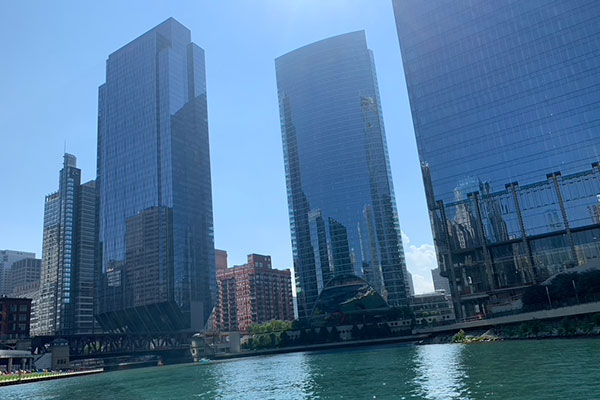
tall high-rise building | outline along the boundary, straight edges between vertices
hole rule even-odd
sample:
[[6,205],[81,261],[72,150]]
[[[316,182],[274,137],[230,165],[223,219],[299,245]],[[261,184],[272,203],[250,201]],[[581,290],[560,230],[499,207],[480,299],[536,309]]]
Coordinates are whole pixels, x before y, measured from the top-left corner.
[[408,271],[406,271],[405,274],[406,278],[405,278],[408,283],[409,289],[409,294],[410,296],[414,296],[415,295],[415,291],[413,278],[411,273]]
[[37,311],[40,295],[41,259],[31,258],[25,258],[13,263],[6,275],[7,277],[6,281],[11,290],[8,294],[9,297],[16,298],[24,298],[31,299],[30,329],[32,334],[36,334],[39,330],[38,326]]
[[218,292],[218,301],[216,307],[216,323],[218,328],[227,331],[247,331],[252,324],[258,324],[274,320],[294,320],[294,312],[290,270],[280,270],[272,268],[271,257],[257,254],[249,254],[247,264],[230,268],[221,269],[217,272]]
[[7,287],[7,295],[14,296],[14,293],[20,291],[22,287],[27,287],[32,284],[39,283],[41,275],[41,259],[31,258],[25,258],[14,262],[5,275],[5,280]]
[[191,32],[176,20],[170,18],[110,55],[106,64],[106,81],[99,89],[98,146],[97,182],[99,186],[99,264],[97,317],[105,330],[125,332],[167,332],[202,329],[212,310],[216,289],[216,282],[208,128],[205,77],[204,51],[191,41]]
[[530,1],[450,1],[393,0],[393,4],[427,200],[441,274],[449,278],[456,312],[461,317],[482,316],[519,308],[522,288],[541,282],[562,271],[600,265],[600,227],[596,212],[600,190],[600,116],[598,79],[600,68],[600,2],[589,0],[557,1],[548,0]]
[[59,190],[47,196],[45,200],[42,259],[42,268],[39,299],[35,299],[35,309],[36,325],[34,334],[47,335],[91,333],[95,327],[93,312],[94,302],[94,278],[96,235],[96,202],[95,181],[81,184],[81,170],[76,167],[76,157],[70,154],[65,154],[63,167],[59,175]]
[[390,169],[377,81],[372,51],[368,49],[364,31],[358,31],[326,39],[295,50],[276,59],[276,70],[294,263],[299,314],[300,318],[309,317],[319,294],[327,283],[335,276],[350,274],[363,277],[393,305],[407,302],[409,289]]
[[7,295],[12,292],[12,288],[10,283],[6,282],[10,269],[13,263],[17,262],[17,261],[29,258],[35,258],[35,253],[19,251],[11,250],[0,250],[0,295]]

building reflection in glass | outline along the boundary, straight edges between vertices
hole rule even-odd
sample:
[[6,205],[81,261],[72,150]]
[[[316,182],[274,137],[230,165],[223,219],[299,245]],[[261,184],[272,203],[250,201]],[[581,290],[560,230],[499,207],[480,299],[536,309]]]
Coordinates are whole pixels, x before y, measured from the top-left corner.
[[187,329],[197,331],[203,328],[212,310],[216,291],[216,276],[215,267],[204,51],[191,41],[191,31],[172,18],[170,18],[108,56],[106,67],[106,82],[99,87],[98,144],[99,226],[97,318],[106,331],[129,332],[165,332]]
[[[454,289],[464,317],[479,313],[491,314],[515,307],[510,301],[519,292],[518,288],[542,282],[554,275],[576,267],[600,267],[600,228],[595,216],[600,185],[600,172],[596,165],[591,170],[565,176],[557,173],[549,174],[546,180],[522,186],[515,182],[506,184],[504,190],[492,192],[489,183],[479,183],[479,187],[470,187],[467,195],[456,195],[455,201],[448,203],[438,202],[430,211],[434,223],[435,237],[439,255],[446,273],[456,285]],[[455,193],[461,192],[462,186],[456,189]]]
[[[573,268],[600,268],[598,197],[600,193],[600,115],[597,71],[600,66],[600,54],[592,39],[600,32],[600,3],[557,2],[542,0],[534,3],[497,0],[484,7],[472,2],[427,2],[416,0],[393,0],[396,23],[427,200],[441,275],[449,278],[455,309],[461,318],[479,318],[521,310],[520,297],[527,286],[542,282],[554,274]],[[527,19],[526,27],[505,22]]]
[[377,82],[372,52],[368,49],[364,31],[358,31],[329,38],[295,50],[276,59],[277,79],[291,231],[299,313],[301,318],[309,317],[319,294],[331,279],[338,275],[353,274],[366,279],[389,303],[394,305],[406,303],[408,294],[404,256],[394,196]]
[[345,316],[353,314],[363,315],[367,312],[379,312],[388,310],[389,306],[381,295],[366,281],[354,275],[348,274],[344,275],[339,275],[329,281],[325,288],[321,291],[311,316],[313,323],[330,318],[332,314],[339,313]]

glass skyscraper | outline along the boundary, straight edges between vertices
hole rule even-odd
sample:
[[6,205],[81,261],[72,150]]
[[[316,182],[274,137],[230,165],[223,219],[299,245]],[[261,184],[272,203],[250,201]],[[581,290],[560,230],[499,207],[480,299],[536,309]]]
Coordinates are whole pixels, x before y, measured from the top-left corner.
[[600,266],[600,84],[600,3],[592,0],[557,1],[553,0],[517,1],[394,0],[393,4],[427,199],[441,274],[449,278],[456,311],[462,317],[481,317],[520,309],[522,288],[539,283],[560,272]]
[[289,211],[299,314],[301,318],[310,317],[318,296],[330,280],[340,275],[356,275],[364,278],[392,304],[404,304],[408,298],[405,262],[391,176],[379,95],[372,52],[368,49],[364,31],[358,31],[326,39],[295,50],[276,59],[276,67]]
[[59,176],[59,190],[45,197],[42,262],[39,298],[34,299],[37,326],[32,327],[32,333],[38,335],[59,335],[92,333],[97,327],[94,320],[94,273],[96,241],[96,202],[97,194],[94,180],[81,185],[81,170],[76,167],[76,157],[70,154],[64,154],[64,163]]
[[99,224],[99,264],[97,317],[106,331],[131,332],[167,332],[202,329],[213,307],[216,287],[210,164],[205,75],[204,51],[191,41],[191,32],[176,20],[170,18],[110,55],[106,64],[106,83],[99,87],[98,144]]

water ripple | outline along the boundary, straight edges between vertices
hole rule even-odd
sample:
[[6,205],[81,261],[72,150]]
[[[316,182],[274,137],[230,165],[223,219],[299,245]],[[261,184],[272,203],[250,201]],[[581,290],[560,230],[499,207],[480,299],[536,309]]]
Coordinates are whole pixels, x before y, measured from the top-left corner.
[[465,382],[468,378],[462,359],[462,354],[465,345],[439,344],[441,345],[418,346],[414,358],[416,374],[414,380],[415,388],[413,393],[421,398],[435,400],[443,400],[458,399],[465,400],[470,399],[470,394]]
[[600,388],[600,339],[582,340],[531,341],[460,345],[394,346],[323,352],[289,354],[249,358],[206,365],[181,365],[114,372],[83,377],[0,388],[1,400],[92,399],[96,400],[143,399],[217,399],[221,400],[244,399],[252,400],[275,399],[295,400],[316,399],[487,400],[545,400],[554,399],[587,400],[599,398]]

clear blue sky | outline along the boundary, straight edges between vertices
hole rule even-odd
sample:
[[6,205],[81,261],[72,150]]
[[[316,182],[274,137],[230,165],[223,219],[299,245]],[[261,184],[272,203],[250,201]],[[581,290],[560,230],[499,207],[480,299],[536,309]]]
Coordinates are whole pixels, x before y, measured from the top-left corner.
[[105,81],[105,60],[109,54],[172,15],[191,30],[193,41],[206,51],[206,62],[215,232],[215,246],[228,251],[230,265],[243,263],[247,254],[253,252],[272,255],[277,268],[292,268],[292,260],[274,64],[274,58],[309,43],[346,32],[364,29],[375,58],[400,221],[403,230],[409,270],[414,273],[417,291],[429,290],[431,278],[426,269],[435,266],[430,229],[391,2],[387,0],[206,0],[168,2],[136,1],[77,1],[37,2],[21,1],[2,1],[0,33],[4,41],[0,65],[0,248],[41,252],[44,196],[57,189],[64,143],[68,152],[76,155],[85,181],[95,178],[97,120],[97,87]]

